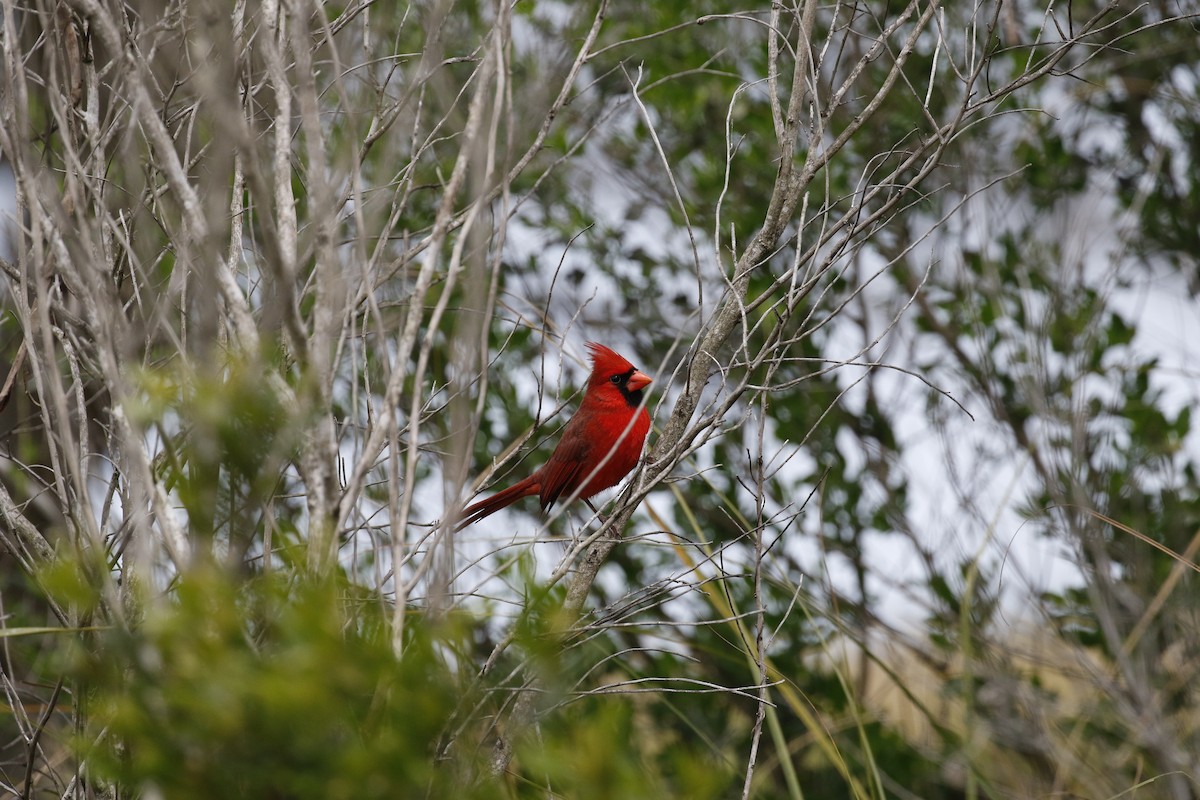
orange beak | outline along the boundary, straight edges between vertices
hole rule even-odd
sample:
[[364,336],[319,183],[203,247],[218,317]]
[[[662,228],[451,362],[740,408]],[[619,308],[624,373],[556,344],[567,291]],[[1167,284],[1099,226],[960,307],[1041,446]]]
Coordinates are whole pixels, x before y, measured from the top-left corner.
[[629,391],[638,391],[653,382],[653,379],[641,372],[636,370],[627,380],[626,385]]

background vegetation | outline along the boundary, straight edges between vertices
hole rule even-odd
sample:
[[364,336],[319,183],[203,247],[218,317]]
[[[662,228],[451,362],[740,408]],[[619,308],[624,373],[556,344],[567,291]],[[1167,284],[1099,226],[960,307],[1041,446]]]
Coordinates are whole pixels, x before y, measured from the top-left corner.
[[[7,711],[0,719],[0,786],[15,797],[1123,798],[1200,796],[1197,437],[1193,430],[1200,206],[1200,29],[1191,0],[1050,3],[1043,0],[576,3],[32,0],[1,3],[0,143],[9,190],[0,401],[0,660]],[[598,517],[571,506],[544,517],[525,505],[454,533],[453,516],[480,487],[515,480],[541,462],[577,400],[586,340],[606,342],[656,377],[647,460]]]

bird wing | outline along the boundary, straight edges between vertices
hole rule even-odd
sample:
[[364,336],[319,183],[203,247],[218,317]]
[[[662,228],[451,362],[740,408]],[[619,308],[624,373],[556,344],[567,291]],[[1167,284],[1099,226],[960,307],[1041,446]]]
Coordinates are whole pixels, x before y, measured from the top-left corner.
[[541,486],[540,501],[543,512],[561,497],[568,497],[578,489],[587,475],[585,468],[591,448],[590,444],[581,436],[571,435],[574,431],[566,431],[551,457],[540,470],[539,481]]

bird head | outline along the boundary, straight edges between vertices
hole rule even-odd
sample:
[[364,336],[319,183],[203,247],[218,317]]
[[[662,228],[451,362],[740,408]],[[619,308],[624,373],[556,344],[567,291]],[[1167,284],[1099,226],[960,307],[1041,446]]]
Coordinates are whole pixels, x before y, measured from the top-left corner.
[[636,407],[642,403],[642,390],[652,382],[651,378],[638,370],[626,359],[608,347],[591,341],[586,346],[591,356],[593,367],[589,380],[589,391],[611,386],[618,391],[631,406]]

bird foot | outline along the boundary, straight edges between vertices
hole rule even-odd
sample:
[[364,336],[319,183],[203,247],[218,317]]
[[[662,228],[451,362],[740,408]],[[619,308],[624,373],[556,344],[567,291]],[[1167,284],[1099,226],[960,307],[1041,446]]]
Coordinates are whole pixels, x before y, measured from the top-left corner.
[[585,499],[586,504],[596,517],[602,527],[607,521],[607,517],[596,508],[589,499]]

